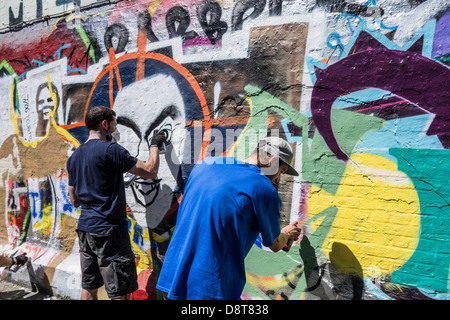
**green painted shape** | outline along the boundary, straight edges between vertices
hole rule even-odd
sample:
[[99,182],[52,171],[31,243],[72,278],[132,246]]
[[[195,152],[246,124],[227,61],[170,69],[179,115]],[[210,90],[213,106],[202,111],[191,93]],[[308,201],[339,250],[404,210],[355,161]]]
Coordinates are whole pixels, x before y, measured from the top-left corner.
[[239,160],[243,160],[249,157],[251,153],[256,147],[260,139],[266,136],[269,123],[268,110],[273,111],[294,122],[297,126],[307,128],[308,118],[303,115],[293,108],[279,99],[264,91],[256,87],[250,85],[246,85],[245,89],[252,101],[252,110],[250,118],[245,129],[241,135],[234,152],[234,156]]
[[[282,101],[268,93],[254,86],[248,85],[244,88],[252,100],[252,115],[242,136],[243,140],[239,141],[235,151],[235,158],[238,152],[242,156],[238,159],[242,160],[249,156],[256,146],[261,136],[267,134],[268,122],[268,109],[291,121],[297,126],[302,128],[302,140],[308,142],[309,118]],[[316,129],[310,150],[307,143],[302,143],[302,168],[303,180],[309,181],[330,193],[335,195],[347,163],[337,159],[336,157],[329,149],[321,135],[320,135]],[[333,125],[333,130],[337,141],[345,153],[350,154],[362,137],[369,131],[381,129],[384,124],[384,120],[379,118],[344,110],[340,110],[334,109],[331,114],[331,118]],[[250,134],[257,134],[257,139],[250,139]],[[252,141],[252,144],[246,144],[247,140]]]
[[[246,270],[252,273],[262,276],[273,276],[281,272],[278,270],[289,270],[294,268],[300,264],[294,260],[300,261],[298,255],[298,250],[292,250],[288,253],[282,252],[275,253],[271,251],[264,250],[255,245],[253,245],[245,260],[245,264]],[[293,259],[290,258],[292,255]]]
[[449,292],[450,237],[450,150],[433,149],[405,149],[395,148],[389,152],[398,159],[398,169],[406,173],[413,182],[419,196],[421,215],[421,230],[418,244],[412,256],[401,268],[392,274],[392,281],[425,289],[441,292]]
[[96,63],[95,54],[94,48],[93,47],[88,36],[82,26],[79,25],[75,27],[82,40],[84,44],[89,51],[89,55],[94,63]]
[[[14,70],[9,63],[5,60],[3,60],[0,64],[0,70],[3,69],[7,70],[10,75],[16,74]],[[16,76],[16,81],[17,79],[17,74]]]
[[[11,75],[15,75],[14,78],[14,80],[16,84],[19,83],[19,78],[16,73],[12,66],[5,60],[3,60],[0,64],[0,70],[3,69],[4,69]],[[18,95],[18,90],[14,90],[16,91],[15,97],[16,103],[17,112],[18,111],[20,115],[20,109]]]
[[304,265],[304,275],[291,296],[291,300],[299,300],[304,292],[307,288],[307,280],[312,272],[317,266],[317,257],[319,257],[324,242],[332,226],[338,211],[337,207],[333,206],[324,210],[313,217],[303,222],[303,226],[323,217],[323,220],[313,233],[307,237],[304,236],[300,243],[299,253]]

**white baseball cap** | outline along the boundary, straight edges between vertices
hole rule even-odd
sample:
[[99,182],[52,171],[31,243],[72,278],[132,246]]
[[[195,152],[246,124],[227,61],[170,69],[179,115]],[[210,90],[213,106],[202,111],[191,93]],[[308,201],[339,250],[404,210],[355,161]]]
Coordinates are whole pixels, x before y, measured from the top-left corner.
[[288,165],[288,169],[285,173],[293,176],[298,176],[299,174],[290,164],[293,158],[293,151],[291,147],[287,141],[278,137],[266,137],[261,139],[259,143],[259,149],[264,151],[274,156],[276,156],[284,163]]

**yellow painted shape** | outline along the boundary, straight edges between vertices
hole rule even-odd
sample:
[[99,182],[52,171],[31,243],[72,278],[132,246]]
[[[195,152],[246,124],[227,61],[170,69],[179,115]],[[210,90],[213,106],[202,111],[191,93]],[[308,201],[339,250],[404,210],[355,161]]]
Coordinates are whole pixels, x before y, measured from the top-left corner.
[[45,205],[42,211],[42,232],[45,234],[50,234],[52,230],[53,219],[51,209],[51,205]]
[[260,288],[264,288],[266,290],[274,290],[282,288],[292,283],[296,283],[298,279],[304,270],[303,265],[302,267],[298,267],[291,271],[286,274],[280,274],[273,276],[260,276],[250,272],[246,272],[246,281],[250,284]]
[[137,267],[136,266],[138,275],[141,271],[146,270],[148,269],[150,265],[150,261],[146,254],[139,248],[139,246],[130,239],[133,251],[137,254],[139,255],[139,261]]
[[136,221],[133,216],[128,215],[127,217],[128,219],[131,223],[131,233],[129,234],[130,238],[130,241],[134,252],[139,255],[139,262],[136,268],[137,268],[137,272],[138,274],[142,271],[148,269],[150,265],[150,261],[146,253],[142,251],[138,245],[133,241],[134,232],[136,223]]
[[162,0],[154,0],[149,6],[148,11],[151,17],[153,15],[159,6],[161,4]]
[[[58,134],[65,137],[73,146],[78,147],[80,144],[71,134],[61,127],[57,125],[57,124],[54,118],[54,115],[56,111],[58,103],[56,93],[53,92],[51,84],[50,74],[47,74],[48,88],[54,104],[54,108],[53,109],[49,114],[50,119],[53,126],[56,130]],[[48,134],[48,129],[46,135],[47,136]]]
[[[363,274],[367,275],[376,266],[381,274],[389,274],[400,268],[412,255],[418,243],[420,230],[420,205],[418,195],[413,184],[407,175],[397,170],[397,164],[383,157],[367,153],[356,153],[351,156],[338,189],[336,195],[330,194],[316,186],[312,186],[308,199],[308,210],[310,218],[331,206],[336,206],[338,211],[321,249],[329,256],[334,242],[347,246],[361,266]],[[355,267],[343,264],[336,266],[344,272],[353,272]],[[319,219],[311,224],[314,232],[324,219]]]

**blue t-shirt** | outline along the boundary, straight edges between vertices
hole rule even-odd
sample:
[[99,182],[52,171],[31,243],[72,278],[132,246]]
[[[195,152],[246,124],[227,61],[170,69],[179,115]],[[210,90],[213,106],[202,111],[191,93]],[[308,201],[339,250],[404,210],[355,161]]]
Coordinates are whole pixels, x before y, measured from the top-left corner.
[[80,216],[78,222],[78,229],[87,232],[99,232],[104,231],[112,227],[124,230],[128,230],[128,223],[126,217],[126,199],[123,178],[123,174],[132,168],[136,164],[137,159],[131,156],[127,150],[116,143],[104,141],[99,139],[93,139],[79,146],[67,161],[67,168],[69,176],[68,184],[74,187],[75,194],[82,203]]
[[176,227],[167,251],[157,286],[158,289],[167,293],[169,299],[203,300],[214,299],[236,300],[240,298],[246,281],[244,259],[260,233],[264,246],[271,246],[280,233],[279,219],[281,202],[277,192],[270,181],[257,166],[238,161],[233,158],[214,157],[205,159],[194,167],[189,177],[178,212]]

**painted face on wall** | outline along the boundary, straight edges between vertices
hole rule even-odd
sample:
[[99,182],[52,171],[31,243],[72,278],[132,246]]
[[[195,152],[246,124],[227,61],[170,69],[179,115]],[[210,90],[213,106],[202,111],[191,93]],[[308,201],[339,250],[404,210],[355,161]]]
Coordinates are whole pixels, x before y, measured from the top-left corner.
[[[58,91],[56,87],[52,82],[52,90],[55,94],[57,101],[53,101],[49,88],[48,83],[42,83],[38,88],[36,94],[36,108],[38,120],[37,125],[36,132],[36,136],[40,137],[45,135],[48,128],[49,120],[49,114],[55,109],[55,105],[58,106],[59,100]],[[55,120],[57,120],[57,113],[54,113]]]
[[121,90],[116,97],[113,109],[116,113],[118,123],[117,128],[120,133],[120,144],[124,147],[134,156],[143,161],[148,161],[150,141],[156,129],[168,129],[170,143],[167,147],[166,153],[160,155],[160,165],[157,179],[148,179],[138,178],[126,189],[127,195],[127,203],[131,209],[138,223],[142,226],[147,225],[151,230],[157,226],[174,201],[173,193],[177,187],[176,178],[179,174],[185,135],[185,120],[183,100],[175,80],[171,77],[164,75],[156,75],[129,85]]

